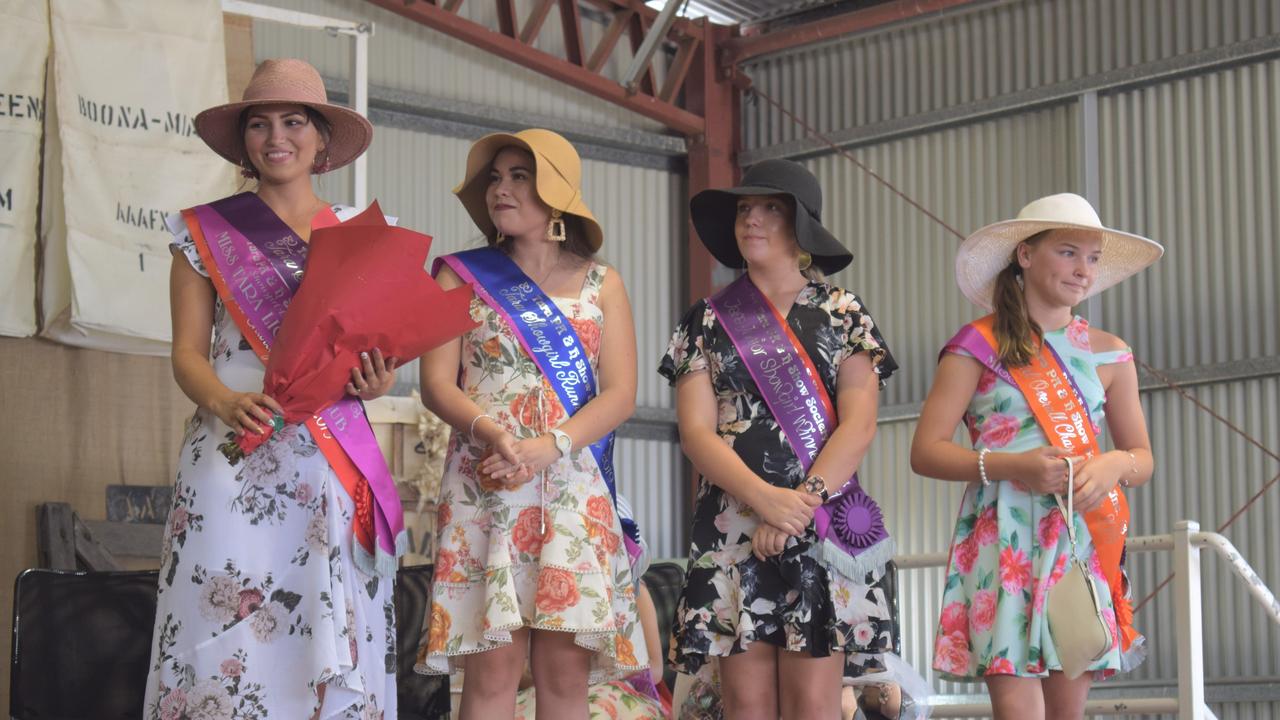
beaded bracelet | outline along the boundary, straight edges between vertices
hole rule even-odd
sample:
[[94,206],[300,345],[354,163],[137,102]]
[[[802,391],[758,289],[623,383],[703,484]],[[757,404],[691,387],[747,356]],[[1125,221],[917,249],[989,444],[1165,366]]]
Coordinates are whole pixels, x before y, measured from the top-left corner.
[[992,451],[988,448],[982,448],[978,454],[978,465],[982,486],[988,486],[991,484],[990,480],[985,469],[985,455]]
[[[1130,451],[1126,451],[1131,461],[1131,471],[1135,477],[1138,475],[1138,469],[1135,454]],[[1120,480],[1120,485],[1125,488],[1129,488],[1130,484],[1127,476],[1122,476]]]

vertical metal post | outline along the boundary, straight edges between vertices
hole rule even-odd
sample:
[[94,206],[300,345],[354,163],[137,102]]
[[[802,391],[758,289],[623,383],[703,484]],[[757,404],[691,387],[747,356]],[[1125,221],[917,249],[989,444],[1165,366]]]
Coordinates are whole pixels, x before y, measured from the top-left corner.
[[[363,25],[352,35],[353,46],[351,72],[352,82],[351,102],[354,110],[368,118],[368,41],[373,32],[372,22]],[[363,209],[366,205],[368,193],[368,156],[366,152],[355,160],[353,169],[352,204],[356,209]]]
[[[1098,118],[1098,97],[1095,90],[1081,94],[1078,104],[1078,162],[1080,194],[1096,209],[1099,205],[1100,187],[1100,160]],[[1099,297],[1095,295],[1085,301],[1084,314],[1091,323],[1100,323],[1101,306]]]
[[1199,531],[1199,523],[1183,519],[1178,522],[1173,533],[1176,611],[1179,720],[1204,720],[1205,697],[1204,688],[1202,604],[1200,561],[1200,549],[1192,544],[1191,536]]
[[[688,138],[688,192],[690,198],[705,189],[731,187],[738,179],[737,153],[740,142],[741,109],[739,91],[735,89],[728,74],[719,72],[716,63],[716,49],[730,34],[730,28],[712,24],[703,19],[697,26],[703,34],[702,42],[691,67],[685,87],[687,109],[705,117],[705,132]],[[694,228],[689,222],[689,240],[685,246],[685,266],[688,273],[684,303],[688,305],[710,294],[713,289],[713,272],[717,264],[696,236]]]

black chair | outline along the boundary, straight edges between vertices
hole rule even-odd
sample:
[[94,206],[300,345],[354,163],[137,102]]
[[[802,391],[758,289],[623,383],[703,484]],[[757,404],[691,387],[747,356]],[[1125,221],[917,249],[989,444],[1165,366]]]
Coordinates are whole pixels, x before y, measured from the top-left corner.
[[[10,694],[10,715],[15,720],[134,720],[143,717],[143,703],[156,605],[157,572],[76,572],[33,569],[22,572],[15,582]],[[449,689],[447,676],[421,676],[412,671],[430,593],[432,566],[417,566],[399,571],[396,586],[399,717],[404,720],[432,720],[449,717]]]
[[664,681],[668,688],[674,688],[675,674],[667,660],[676,607],[683,588],[686,570],[674,562],[656,562],[649,566],[642,579],[654,602],[664,665]]

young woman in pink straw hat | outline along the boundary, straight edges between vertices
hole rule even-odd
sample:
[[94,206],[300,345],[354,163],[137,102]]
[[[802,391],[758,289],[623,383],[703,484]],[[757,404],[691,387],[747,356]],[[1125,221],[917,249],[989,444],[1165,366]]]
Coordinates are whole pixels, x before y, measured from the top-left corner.
[[[394,559],[376,563],[369,520],[376,512],[390,518],[401,512],[397,501],[386,507],[346,456],[368,450],[366,441],[344,432],[323,432],[314,422],[278,427],[269,440],[247,457],[231,459],[218,448],[240,434],[259,432],[281,408],[263,393],[264,363],[288,301],[300,281],[311,231],[355,215],[355,209],[330,205],[316,195],[311,177],[350,163],[368,147],[373,129],[367,120],[351,110],[328,103],[319,73],[302,60],[266,60],[257,69],[241,101],[206,109],[195,118],[196,130],[211,148],[257,181],[255,189],[169,216],[174,256],[171,278],[174,376],[197,409],[186,430],[162,552],[157,617],[145,703],[145,718],[396,718],[397,712],[394,667],[395,640],[393,594]],[[348,402],[373,399],[391,390],[396,362],[372,348],[363,368],[353,370]]]
[[[1090,203],[1075,194],[1058,194],[1031,202],[1016,219],[988,225],[962,242],[956,264],[959,287],[970,300],[993,313],[965,326],[946,344],[912,444],[912,468],[920,475],[968,483],[958,516],[947,571],[933,665],[946,679],[986,681],[997,718],[1081,718],[1091,682],[1131,668],[1143,659],[1143,639],[1133,627],[1128,584],[1122,565],[1129,515],[1124,491],[1151,478],[1153,462],[1132,353],[1124,341],[1093,326],[1072,312],[1076,305],[1158,260],[1164,249],[1152,240],[1103,227]],[[971,449],[951,440],[959,423],[967,426]],[[1103,452],[1098,442],[1106,426],[1116,450]]]
[[433,599],[416,669],[424,673],[450,673],[465,669],[461,714],[464,719],[512,718],[526,657],[531,659],[537,718],[587,718],[588,684],[628,676],[648,668],[628,555],[639,550],[635,524],[617,512],[612,455],[613,431],[633,413],[637,383],[635,337],[629,300],[620,274],[596,258],[604,235],[582,197],[580,158],[570,142],[544,128],[484,136],[469,151],[464,180],[454,191],[485,238],[485,246],[443,257],[435,266],[442,289],[469,284],[477,294],[471,310],[477,328],[423,356],[421,371],[424,404],[455,429],[449,446],[438,505],[438,537]]

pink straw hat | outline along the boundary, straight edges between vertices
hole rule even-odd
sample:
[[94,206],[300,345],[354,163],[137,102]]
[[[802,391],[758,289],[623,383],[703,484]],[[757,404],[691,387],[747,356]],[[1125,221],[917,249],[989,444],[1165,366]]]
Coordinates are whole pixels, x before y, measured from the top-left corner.
[[243,139],[238,128],[240,115],[245,109],[255,105],[288,104],[303,105],[321,113],[331,126],[327,147],[329,169],[337,169],[353,161],[367,149],[372,139],[373,127],[367,119],[349,108],[329,103],[322,79],[314,67],[301,59],[267,59],[259,65],[245,90],[241,101],[212,107],[199,113],[194,121],[197,134],[219,155],[238,166],[244,162]]

